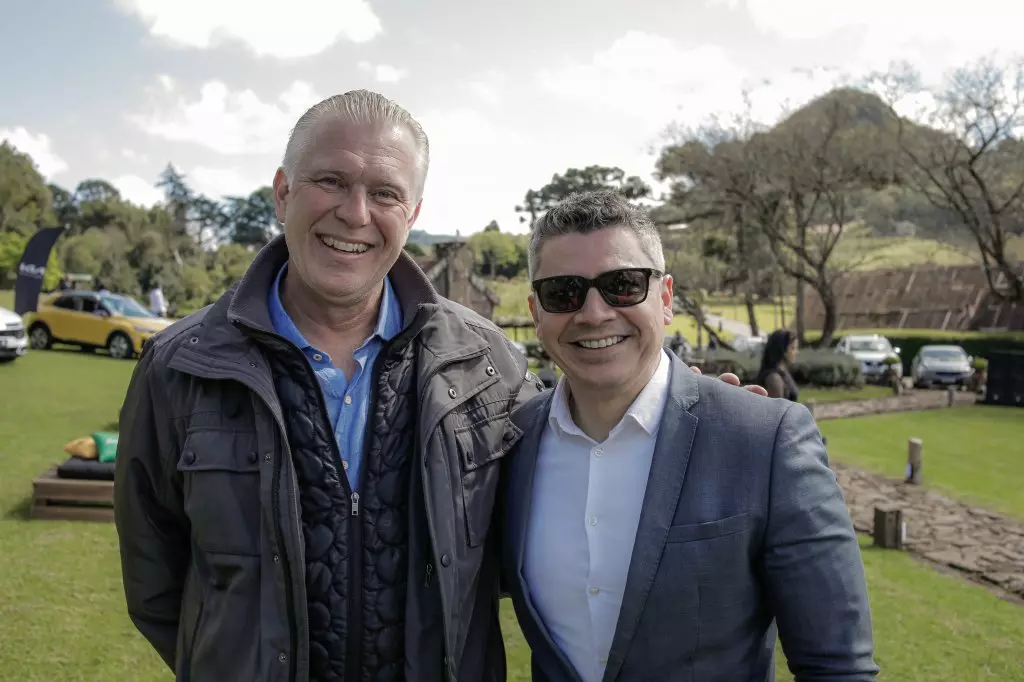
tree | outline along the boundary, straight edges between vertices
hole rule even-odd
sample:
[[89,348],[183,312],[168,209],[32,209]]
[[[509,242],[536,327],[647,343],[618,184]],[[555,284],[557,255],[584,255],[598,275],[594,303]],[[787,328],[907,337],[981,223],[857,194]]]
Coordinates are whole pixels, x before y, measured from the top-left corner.
[[247,246],[263,247],[272,238],[277,222],[272,188],[265,186],[254,191],[246,197],[226,197],[225,217],[229,232],[227,236],[232,243]]
[[51,201],[57,224],[69,228],[73,228],[77,226],[80,218],[77,205],[73,194],[67,190],[55,184],[48,184],[47,187],[51,196]]
[[[898,180],[928,199],[934,206],[954,213],[969,232],[980,253],[991,293],[1001,300],[1024,302],[1024,270],[1009,248],[1010,237],[1024,234],[1024,139],[1020,138],[1024,119],[1024,60],[1000,66],[990,57],[956,70],[940,90],[930,91],[922,85],[920,74],[905,65],[882,79],[889,106],[898,124],[896,138],[903,153]],[[918,108],[913,117],[928,124],[927,129],[896,114],[897,108],[910,99],[931,102]]]
[[496,222],[492,221],[483,231],[472,234],[468,239],[468,243],[474,254],[481,275],[487,277],[503,276],[512,277],[518,275],[525,261],[525,246],[513,235],[504,233],[490,227],[498,228]]
[[[882,187],[892,179],[891,155],[887,155],[881,139],[886,123],[883,104],[873,95],[841,88],[811,103],[768,131],[758,128],[749,119],[733,129],[709,127],[663,151],[658,173],[674,180],[672,202],[688,206],[695,219],[718,218],[728,220],[738,238],[748,234],[752,227],[765,237],[778,267],[801,284],[812,288],[820,298],[826,314],[818,346],[828,346],[839,323],[834,286],[845,270],[832,260],[837,245],[850,221],[850,199],[865,187]],[[802,296],[797,296],[797,333],[803,337]]]
[[516,212],[521,213],[520,222],[528,222],[531,229],[541,215],[553,206],[575,192],[590,191],[612,188],[617,190],[631,201],[651,196],[651,188],[638,176],[627,176],[621,168],[593,165],[582,169],[570,168],[562,175],[554,174],[550,182],[538,190],[527,190],[523,203],[515,208]]
[[52,225],[54,218],[51,208],[51,198],[44,181],[29,156],[20,152],[5,140],[0,145],[0,233],[13,232],[27,237],[43,227]]

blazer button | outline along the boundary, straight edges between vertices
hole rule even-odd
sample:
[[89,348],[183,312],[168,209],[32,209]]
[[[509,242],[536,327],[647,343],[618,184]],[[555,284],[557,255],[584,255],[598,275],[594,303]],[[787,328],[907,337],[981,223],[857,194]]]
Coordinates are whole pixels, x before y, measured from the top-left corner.
[[457,395],[457,393],[455,389],[454,388],[450,388],[448,392],[450,398],[455,399]]
[[446,568],[450,566],[451,562],[450,556],[447,552],[441,555],[441,565]]
[[184,460],[186,464],[191,465],[195,463],[196,457],[194,451],[189,450],[185,455]]

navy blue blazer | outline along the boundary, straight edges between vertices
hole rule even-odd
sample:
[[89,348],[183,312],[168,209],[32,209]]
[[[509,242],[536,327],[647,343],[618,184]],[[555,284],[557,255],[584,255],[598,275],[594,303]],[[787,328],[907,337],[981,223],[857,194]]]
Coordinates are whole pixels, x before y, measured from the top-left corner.
[[[762,682],[774,680],[774,649],[777,633],[797,682],[860,682],[876,679],[871,619],[862,559],[848,510],[815,422],[805,406],[780,399],[763,398],[715,379],[695,375],[674,356],[671,363],[669,396],[660,426],[620,613],[603,682]],[[504,463],[506,487],[500,504],[504,582],[532,654],[534,682],[580,682],[576,672],[554,643],[532,602],[522,569],[535,466],[553,392],[547,390],[521,407],[513,419],[525,435]]]

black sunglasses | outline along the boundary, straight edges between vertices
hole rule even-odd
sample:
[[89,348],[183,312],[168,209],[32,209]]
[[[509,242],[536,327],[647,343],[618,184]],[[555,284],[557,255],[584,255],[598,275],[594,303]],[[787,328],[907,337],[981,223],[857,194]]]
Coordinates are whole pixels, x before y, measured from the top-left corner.
[[593,279],[575,275],[562,275],[539,279],[532,282],[532,287],[542,308],[549,313],[572,313],[581,309],[591,288],[596,288],[605,302],[611,307],[628,307],[637,305],[645,301],[649,292],[650,277],[663,277],[662,271],[650,268],[623,268],[602,273]]

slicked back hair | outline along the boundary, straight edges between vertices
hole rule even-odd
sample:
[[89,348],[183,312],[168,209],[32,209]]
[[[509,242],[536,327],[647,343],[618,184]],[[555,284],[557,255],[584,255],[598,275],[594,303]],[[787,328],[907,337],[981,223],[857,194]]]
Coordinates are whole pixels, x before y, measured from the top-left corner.
[[417,161],[419,168],[419,179],[415,191],[417,200],[422,197],[429,165],[429,141],[422,127],[411,114],[395,102],[376,92],[362,89],[332,96],[310,107],[298,120],[289,136],[282,164],[289,183],[293,182],[296,170],[310,143],[312,130],[322,120],[337,120],[358,123],[371,123],[401,126],[409,130],[413,136],[417,150]]

